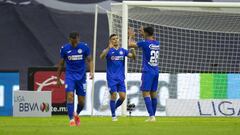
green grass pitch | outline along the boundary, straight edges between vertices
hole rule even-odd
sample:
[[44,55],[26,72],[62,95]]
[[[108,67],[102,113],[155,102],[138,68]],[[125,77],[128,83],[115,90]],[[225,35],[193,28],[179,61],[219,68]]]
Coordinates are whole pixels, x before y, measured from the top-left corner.
[[97,117],[81,116],[81,123],[80,127],[68,127],[68,116],[54,116],[47,118],[34,118],[12,117],[4,117],[0,116],[0,135],[240,135],[240,118],[216,118],[182,117],[157,117],[157,121],[153,123],[149,123],[145,122],[146,117],[119,117],[119,121],[115,122],[111,122],[111,117]]

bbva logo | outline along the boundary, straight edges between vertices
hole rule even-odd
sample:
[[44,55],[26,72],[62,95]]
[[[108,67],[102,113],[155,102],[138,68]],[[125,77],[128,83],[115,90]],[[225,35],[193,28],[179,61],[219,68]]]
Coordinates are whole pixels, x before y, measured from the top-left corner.
[[49,112],[50,108],[49,104],[44,102],[43,101],[40,105],[37,103],[19,103],[19,111],[22,112],[38,111],[42,110],[40,111],[44,112]]

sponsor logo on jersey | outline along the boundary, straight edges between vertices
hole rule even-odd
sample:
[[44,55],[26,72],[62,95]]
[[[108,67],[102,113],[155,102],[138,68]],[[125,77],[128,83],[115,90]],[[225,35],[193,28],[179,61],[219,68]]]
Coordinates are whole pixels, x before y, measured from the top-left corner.
[[152,44],[150,44],[149,47],[151,50],[159,50],[160,49],[158,45]]
[[111,56],[111,60],[124,60],[124,56]]
[[70,55],[72,56],[68,56],[68,60],[82,60],[83,59],[83,55]]

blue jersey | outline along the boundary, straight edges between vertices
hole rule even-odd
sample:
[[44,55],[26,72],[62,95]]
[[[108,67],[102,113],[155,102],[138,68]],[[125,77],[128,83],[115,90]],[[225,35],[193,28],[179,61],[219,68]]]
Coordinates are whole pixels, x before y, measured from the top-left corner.
[[142,72],[147,72],[158,73],[159,70],[158,65],[159,54],[160,46],[160,42],[159,42],[155,40],[144,40],[139,42],[138,41],[137,45],[140,49],[141,47],[143,52],[142,55]]
[[107,64],[107,81],[110,82],[114,81],[115,82],[124,81],[125,77],[124,68],[125,70],[125,56],[128,56],[129,51],[123,48],[119,48],[117,51],[115,48],[110,48],[109,51],[106,56]]
[[80,80],[86,77],[86,66],[85,61],[86,57],[90,55],[90,50],[86,43],[82,42],[81,42],[75,47],[73,47],[70,43],[66,44],[62,47],[60,52],[61,56],[61,58],[65,60],[66,64],[66,78],[69,77],[75,80]]

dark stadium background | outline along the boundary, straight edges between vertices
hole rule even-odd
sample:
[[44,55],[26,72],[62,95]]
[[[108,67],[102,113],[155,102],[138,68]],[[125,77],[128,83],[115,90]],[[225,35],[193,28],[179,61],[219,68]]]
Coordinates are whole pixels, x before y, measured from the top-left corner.
[[[111,1],[107,0],[56,0],[58,1],[76,4],[81,4],[85,7],[81,9],[76,13],[62,10],[57,10],[47,6],[47,4],[41,4],[40,0],[0,0],[0,71],[9,70],[20,70],[20,89],[27,89],[27,72],[29,67],[55,67],[59,59],[59,50],[62,45],[67,42],[68,33],[72,31],[79,31],[81,36],[82,41],[87,42],[92,49],[94,25],[94,4],[100,4],[109,10]],[[97,49],[97,56],[106,45],[108,40],[108,23],[106,14],[99,14]],[[96,56],[96,71],[105,71],[105,63]],[[220,2],[225,1],[240,2],[240,0],[192,0],[195,1],[216,1]],[[120,2],[123,0],[113,0],[116,2]],[[173,0],[177,2],[181,0]],[[186,1],[193,1],[191,0],[183,0]]]

